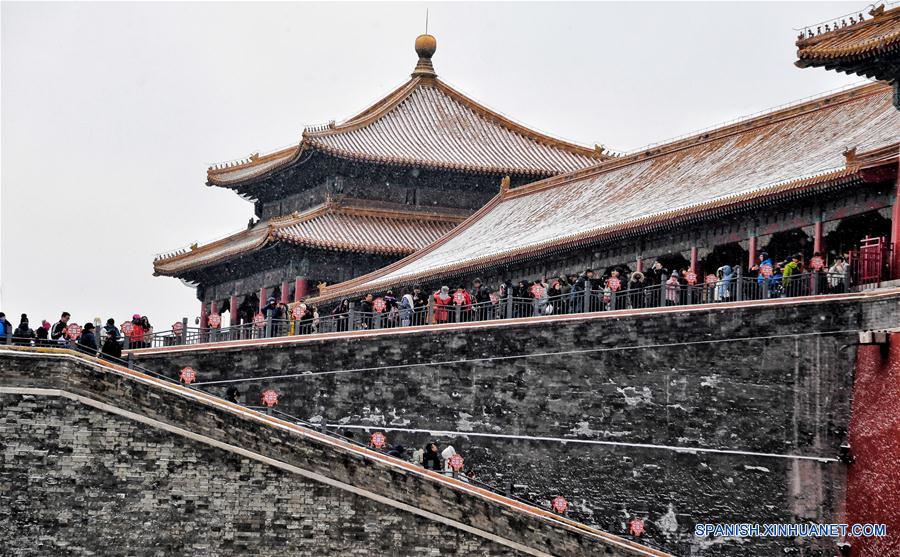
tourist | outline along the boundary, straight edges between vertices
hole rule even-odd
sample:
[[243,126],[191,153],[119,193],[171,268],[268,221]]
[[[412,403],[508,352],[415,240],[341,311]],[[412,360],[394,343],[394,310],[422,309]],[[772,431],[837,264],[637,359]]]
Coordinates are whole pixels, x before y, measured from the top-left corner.
[[847,291],[847,288],[845,282],[847,267],[844,256],[837,256],[834,262],[827,272],[828,278],[829,293],[843,293]]
[[122,350],[122,343],[120,342],[121,334],[113,319],[108,319],[104,329],[106,337],[102,344],[101,351],[102,355],[109,359],[121,360]]
[[802,265],[801,263],[802,257],[799,253],[792,256],[790,261],[784,265],[782,276],[783,291],[787,297],[802,295],[802,279],[800,275],[802,272]]
[[629,303],[632,308],[637,309],[645,307],[645,293],[643,289],[647,286],[647,280],[645,275],[640,271],[635,271],[630,275],[627,285]]
[[425,469],[441,472],[442,468],[442,463],[437,444],[435,442],[431,442],[425,445],[422,463]]
[[92,355],[96,355],[98,350],[98,346],[95,334],[94,333],[94,327],[93,323],[89,322],[84,325],[81,334],[77,340],[77,349],[82,352]]
[[732,268],[728,265],[723,265],[717,269],[717,276],[718,280],[716,286],[715,301],[724,302],[730,301],[731,296],[731,285],[733,277],[733,273]]
[[483,284],[480,278],[473,279],[473,286],[471,294],[471,298],[475,305],[474,319],[480,321],[492,318],[492,305],[490,296],[491,292],[490,288]]
[[426,450],[422,448],[418,448],[413,451],[411,461],[414,464],[421,466],[423,466],[423,462],[425,451]]
[[232,385],[226,389],[225,398],[226,401],[236,404],[240,404],[238,399],[239,391],[236,387]]
[[396,458],[401,459],[405,458],[405,456],[407,449],[403,445],[399,444],[392,447],[387,451],[386,455]]
[[0,312],[0,339],[4,339],[0,342],[6,343],[5,337],[12,334],[12,330],[8,321],[6,320],[5,313]]
[[443,470],[445,474],[452,474],[453,471],[450,465],[450,458],[457,454],[453,446],[449,444],[440,454],[444,465]]
[[449,287],[445,286],[442,286],[439,292],[435,292],[433,296],[434,302],[434,323],[439,324],[448,322],[449,317],[448,310],[452,302],[452,297],[449,293]]
[[128,346],[131,348],[142,348],[144,341],[144,330],[140,314],[133,314],[131,322],[131,328],[126,337],[128,341]]
[[345,298],[341,300],[341,303],[332,310],[331,314],[332,318],[336,323],[335,329],[339,332],[348,331],[348,325],[350,306],[349,300]]
[[427,308],[429,301],[429,297],[422,289],[420,285],[416,284],[413,288],[413,292],[414,310],[412,322],[413,325],[419,325],[426,324],[427,316]]
[[450,316],[450,322],[463,321],[467,321],[472,307],[472,299],[469,293],[461,283],[452,295],[453,301],[453,311]]
[[29,326],[29,321],[27,315],[23,313],[21,316],[19,325],[13,333],[13,342],[18,345],[25,346],[30,346],[32,341],[35,337],[35,333]]
[[666,285],[665,306],[673,306],[678,304],[680,296],[681,285],[678,271],[673,271],[670,277],[666,281]]
[[591,299],[594,297],[590,293],[594,286],[593,282],[594,278],[594,271],[588,268],[580,275],[573,285],[571,290],[574,304],[574,311],[579,313],[593,310],[593,300],[586,308],[584,302],[586,295]]
[[65,342],[64,338],[70,317],[70,312],[63,312],[58,322],[53,325],[50,334],[50,338],[55,341],[61,342]]
[[412,325],[416,304],[412,293],[404,292],[400,301],[400,323],[402,327],[408,327]]
[[373,317],[374,309],[373,304],[374,298],[373,294],[369,293],[360,301],[361,325],[363,329],[371,329],[373,325]]
[[35,330],[35,346],[45,346],[49,344],[48,340],[49,336],[49,331],[52,325],[47,321],[42,319],[42,325]]

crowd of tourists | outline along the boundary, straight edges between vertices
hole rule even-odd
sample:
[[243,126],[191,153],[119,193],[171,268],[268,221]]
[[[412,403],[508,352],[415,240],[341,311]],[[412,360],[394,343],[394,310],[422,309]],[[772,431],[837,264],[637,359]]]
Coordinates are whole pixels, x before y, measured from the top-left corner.
[[110,317],[101,328],[99,319],[81,325],[72,321],[70,312],[63,312],[58,320],[52,325],[46,320],[42,320],[39,326],[32,328],[27,314],[21,314],[18,326],[14,328],[7,319],[5,313],[0,312],[0,343],[21,346],[54,347],[66,347],[71,346],[82,352],[92,355],[106,356],[110,358],[120,358],[125,340],[129,342],[130,347],[137,348],[150,346],[153,330],[148,318],[139,314],[134,314],[131,320],[122,324],[121,328],[117,326],[115,320]]
[[[495,290],[476,278],[469,287],[460,283],[454,290],[445,285],[429,295],[418,285],[397,295],[392,289],[379,296],[368,294],[353,306],[359,314],[359,328],[389,327],[542,315],[731,301],[738,298],[738,287],[743,299],[771,298],[843,292],[847,289],[847,262],[840,255],[827,267],[824,255],[817,252],[807,261],[800,253],[782,261],[775,261],[764,251],[755,265],[745,270],[739,264],[719,266],[713,273],[701,276],[687,266],[670,269],[660,261],[653,263],[648,270],[631,272],[621,267],[612,267],[602,274],[586,268],[582,273],[534,280],[504,281]],[[337,330],[346,330],[351,304],[346,298],[330,313],[338,321]]]

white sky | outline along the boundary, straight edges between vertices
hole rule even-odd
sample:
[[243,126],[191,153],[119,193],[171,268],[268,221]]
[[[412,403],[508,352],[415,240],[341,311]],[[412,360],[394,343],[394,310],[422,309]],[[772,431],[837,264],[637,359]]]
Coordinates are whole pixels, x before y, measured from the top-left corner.
[[586,144],[602,143],[615,150],[628,150],[861,80],[825,70],[794,68],[796,28],[865,8],[866,3],[571,3],[426,4],[412,3],[325,4],[199,3],[2,3],[1,108],[2,112],[0,308],[15,325],[24,311],[35,325],[68,309],[77,321],[146,314],[158,330],[200,311],[193,291],[171,277],[152,277],[152,255],[197,241],[204,243],[245,227],[253,206],[229,190],[204,187],[207,165],[295,143],[305,125],[347,118],[407,79],[416,62],[412,42],[423,29],[425,9],[430,8],[430,30],[438,39],[435,68],[442,79],[488,106],[541,131]]

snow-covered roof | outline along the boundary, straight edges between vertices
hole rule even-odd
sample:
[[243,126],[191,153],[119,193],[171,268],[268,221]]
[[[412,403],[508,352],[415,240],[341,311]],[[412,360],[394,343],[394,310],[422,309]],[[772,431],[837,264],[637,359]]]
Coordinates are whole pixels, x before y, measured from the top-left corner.
[[719,207],[747,204],[760,197],[843,178],[853,172],[843,152],[853,147],[860,153],[898,142],[900,126],[900,113],[891,106],[891,88],[881,83],[874,83],[794,106],[611,161],[602,165],[526,185],[498,196],[456,229],[426,248],[379,271],[326,288],[321,298],[329,299],[487,267],[546,250],[598,239]]

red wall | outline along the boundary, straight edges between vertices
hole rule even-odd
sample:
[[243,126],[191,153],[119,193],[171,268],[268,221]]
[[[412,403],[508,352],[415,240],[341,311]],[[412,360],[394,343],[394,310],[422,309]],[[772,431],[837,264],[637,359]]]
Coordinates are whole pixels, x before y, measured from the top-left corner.
[[882,523],[887,525],[887,537],[850,539],[853,557],[885,557],[900,556],[900,333],[892,333],[889,350],[885,355],[879,346],[859,346],[853,392],[849,438],[855,461],[848,469],[847,523]]

